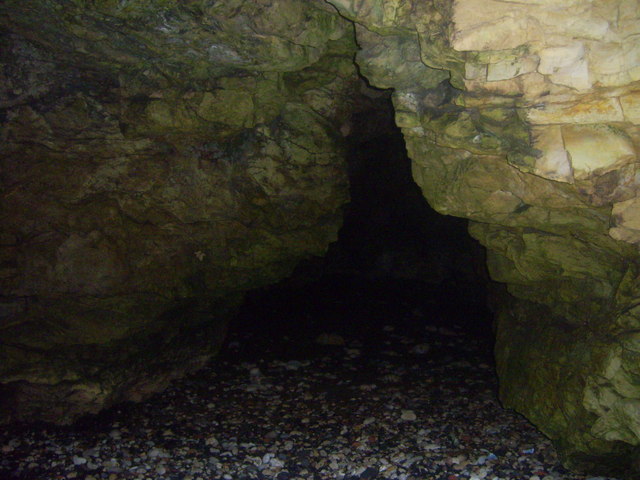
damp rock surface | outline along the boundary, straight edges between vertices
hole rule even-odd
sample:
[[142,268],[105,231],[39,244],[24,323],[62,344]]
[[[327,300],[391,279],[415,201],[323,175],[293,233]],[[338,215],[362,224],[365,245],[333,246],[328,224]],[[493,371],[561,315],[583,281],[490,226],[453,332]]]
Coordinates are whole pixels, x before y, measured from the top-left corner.
[[[306,313],[313,318],[331,313],[337,316],[326,335],[342,336],[344,345],[317,343],[314,328],[302,329],[303,318],[291,316],[292,304],[280,301],[253,305],[236,324],[219,360],[197,373],[174,382],[169,389],[142,403],[123,405],[69,427],[41,426],[14,426],[0,433],[0,473],[3,478],[27,479],[44,478],[192,480],[201,479],[336,479],[555,480],[596,479],[570,473],[559,464],[553,445],[523,417],[499,405],[490,338],[464,328],[481,323],[481,318],[439,314],[427,304],[407,303],[406,298],[381,295],[372,288],[362,299],[340,299],[322,311],[318,302],[308,298]],[[351,314],[371,318],[358,329],[347,328],[336,314],[350,310]],[[280,316],[281,322],[247,330],[247,323]],[[397,309],[388,304],[393,299],[408,308]]]
[[434,209],[440,213],[470,218],[470,233],[486,247],[490,277],[506,285],[508,293],[499,300],[496,349],[502,401],[526,416],[556,442],[564,463],[577,469],[618,468],[640,475],[637,459],[640,455],[638,341],[639,316],[638,223],[638,143],[639,43],[640,13],[637,2],[621,1],[512,2],[469,0],[445,0],[397,2],[330,0],[343,15],[354,21],[359,50],[356,57],[360,70],[375,87],[392,88],[396,122],[402,129],[415,180]]
[[[302,257],[322,254],[337,232],[348,193],[343,140],[338,128],[345,121],[357,79],[351,51],[355,46],[345,21],[316,1],[218,3],[206,9],[160,1],[90,3],[46,2],[0,4],[1,29],[0,148],[2,234],[0,238],[0,422],[24,419],[67,423],[123,400],[140,400],[166,387],[171,379],[201,367],[219,350],[229,317],[240,303],[244,291],[277,281],[288,274]],[[47,28],[40,28],[42,18],[47,18]]]

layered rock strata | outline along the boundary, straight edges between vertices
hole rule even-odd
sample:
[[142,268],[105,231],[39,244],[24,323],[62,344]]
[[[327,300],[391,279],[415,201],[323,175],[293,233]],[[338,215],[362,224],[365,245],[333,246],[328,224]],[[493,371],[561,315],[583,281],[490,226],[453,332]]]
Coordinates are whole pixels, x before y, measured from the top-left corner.
[[3,32],[2,67],[2,188],[0,376],[4,420],[39,419],[64,423],[122,400],[138,400],[166,386],[170,379],[201,366],[218,350],[227,322],[246,290],[275,282],[289,273],[301,257],[321,255],[336,236],[348,191],[341,126],[346,121],[358,83],[351,55],[355,48],[351,25],[322,3],[292,0],[279,2],[222,2],[206,6],[158,1],[86,3],[80,2],[4,2],[0,8]]
[[640,474],[640,367],[638,245],[640,241],[638,179],[640,76],[640,7],[633,1],[510,2],[469,0],[420,2],[331,0],[340,13],[356,23],[358,65],[373,85],[393,89],[397,123],[401,126],[413,164],[414,178],[433,207],[442,213],[470,218],[470,233],[487,247],[491,277],[506,284],[515,301],[503,301],[497,324],[496,352],[503,404],[524,414],[557,443],[564,462],[571,467],[637,478]]

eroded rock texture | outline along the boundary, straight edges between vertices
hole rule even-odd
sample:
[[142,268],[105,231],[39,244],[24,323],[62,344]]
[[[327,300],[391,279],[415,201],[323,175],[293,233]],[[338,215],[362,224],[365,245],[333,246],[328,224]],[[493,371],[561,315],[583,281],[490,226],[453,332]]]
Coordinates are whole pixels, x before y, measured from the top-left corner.
[[290,0],[277,2],[129,2],[4,2],[2,6],[2,186],[0,373],[4,419],[38,419],[66,422],[120,400],[143,398],[167,385],[171,378],[203,365],[218,349],[228,318],[246,290],[286,277],[301,257],[321,254],[336,235],[348,191],[340,127],[346,119],[357,82],[352,57],[355,48],[351,25],[321,2]]
[[0,376],[16,418],[70,419],[122,398],[138,398],[166,383],[171,376],[202,364],[216,349],[228,313],[244,290],[284,277],[301,256],[322,252],[339,227],[339,206],[347,200],[341,145],[357,79],[352,54],[360,71],[374,86],[393,89],[394,108],[412,160],[414,177],[431,204],[442,213],[471,219],[471,233],[487,248],[490,274],[508,287],[497,322],[497,356],[503,402],[526,416],[555,441],[567,466],[633,478],[640,477],[640,332],[638,149],[640,144],[640,6],[636,0],[507,2],[492,0],[290,0],[169,2],[161,0],[86,2],[9,0],[0,7],[3,34],[2,125],[2,338]]
[[497,325],[497,357],[503,403],[523,413],[557,443],[566,465],[606,473],[618,472],[626,478],[640,475],[640,323],[637,244],[640,240],[638,182],[640,74],[640,6],[634,1],[507,2],[478,0],[438,1],[370,1],[330,0],[344,16],[355,22],[361,72],[376,86],[395,89],[396,121],[402,128],[413,164],[414,177],[433,207],[443,213],[471,218],[471,232],[488,250],[492,278],[506,284],[515,301],[503,302]]

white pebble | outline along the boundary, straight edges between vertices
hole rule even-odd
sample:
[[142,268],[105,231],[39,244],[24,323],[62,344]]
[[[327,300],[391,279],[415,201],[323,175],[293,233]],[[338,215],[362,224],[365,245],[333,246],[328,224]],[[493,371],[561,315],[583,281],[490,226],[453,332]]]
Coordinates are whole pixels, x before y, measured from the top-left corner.
[[402,420],[409,421],[415,421],[417,418],[416,414],[411,410],[402,410],[401,417]]
[[205,441],[205,445],[210,446],[217,446],[219,443],[215,436],[209,436]]
[[161,452],[159,449],[154,447],[147,453],[148,457],[153,458],[160,456]]
[[277,458],[272,458],[269,463],[272,467],[276,468],[280,468],[284,467],[284,462],[281,460]]

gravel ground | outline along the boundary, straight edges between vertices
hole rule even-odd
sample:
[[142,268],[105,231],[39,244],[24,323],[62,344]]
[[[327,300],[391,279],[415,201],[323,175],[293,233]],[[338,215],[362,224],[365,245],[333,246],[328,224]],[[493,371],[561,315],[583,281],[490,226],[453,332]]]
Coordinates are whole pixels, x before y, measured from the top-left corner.
[[559,465],[553,446],[522,417],[501,407],[496,397],[497,384],[487,339],[471,337],[452,325],[445,326],[416,322],[410,329],[381,324],[373,336],[327,332],[317,340],[270,335],[268,329],[249,333],[237,328],[220,358],[208,368],[178,382],[145,403],[121,405],[70,427],[14,425],[0,433],[0,479],[154,479],[190,480],[233,479],[292,479],[579,480],[590,478],[571,474]]

